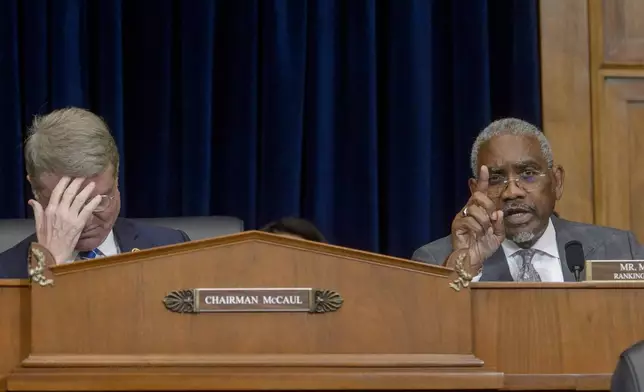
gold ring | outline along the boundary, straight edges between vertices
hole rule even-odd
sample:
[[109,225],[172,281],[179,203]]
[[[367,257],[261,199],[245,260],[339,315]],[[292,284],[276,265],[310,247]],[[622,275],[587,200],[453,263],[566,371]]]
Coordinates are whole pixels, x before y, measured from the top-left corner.
[[469,216],[467,215],[468,207],[465,207],[462,212],[462,215],[465,217]]

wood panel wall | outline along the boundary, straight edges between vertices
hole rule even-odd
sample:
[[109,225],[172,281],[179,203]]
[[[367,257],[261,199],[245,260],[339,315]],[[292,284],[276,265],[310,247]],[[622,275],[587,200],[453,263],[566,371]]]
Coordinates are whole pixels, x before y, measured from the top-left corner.
[[644,208],[639,202],[644,189],[644,107],[644,0],[540,0],[540,15],[543,128],[553,147],[555,158],[566,170],[564,198],[556,208],[567,219],[633,230],[640,241],[644,241],[644,224],[635,218],[643,216]]

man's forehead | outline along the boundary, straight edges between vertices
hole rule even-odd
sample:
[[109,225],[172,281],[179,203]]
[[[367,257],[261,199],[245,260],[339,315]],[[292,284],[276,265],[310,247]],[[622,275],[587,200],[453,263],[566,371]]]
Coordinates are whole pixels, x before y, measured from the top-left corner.
[[502,171],[508,168],[521,169],[525,169],[530,167],[534,167],[538,168],[543,166],[543,162],[538,161],[528,157],[527,158],[516,161],[503,160],[503,159],[496,160],[490,163],[486,163],[486,165],[491,172],[496,171]]
[[500,135],[492,138],[482,146],[479,155],[479,160],[481,165],[493,166],[500,167],[520,164],[534,163],[538,163],[542,164],[545,160],[542,153],[539,141],[533,137],[513,135]]

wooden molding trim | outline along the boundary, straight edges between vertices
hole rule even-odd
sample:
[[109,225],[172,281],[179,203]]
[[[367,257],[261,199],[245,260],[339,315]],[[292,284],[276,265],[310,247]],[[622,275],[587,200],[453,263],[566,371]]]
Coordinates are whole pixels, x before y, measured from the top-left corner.
[[501,389],[503,385],[503,373],[486,370],[473,370],[421,369],[367,368],[347,369],[285,368],[281,369],[265,368],[251,368],[235,370],[224,368],[200,367],[202,368],[169,368],[159,369],[149,368],[137,369],[133,368],[125,369],[114,368],[102,369],[19,369],[10,376],[7,384],[10,391],[160,391],[225,390],[338,390],[339,386],[344,390],[426,390],[430,389],[467,390]]
[[453,273],[452,269],[364,251],[332,245],[287,237],[256,231],[247,231],[242,233],[167,246],[133,252],[125,253],[110,257],[81,261],[69,264],[58,265],[50,268],[54,275],[84,271],[89,269],[100,268],[122,263],[139,262],[145,262],[155,258],[188,253],[202,249],[207,249],[253,242],[264,244],[272,244],[292,248],[297,248],[314,253],[332,255],[363,262],[425,273],[436,276],[447,278]]
[[[0,279],[0,287],[26,287],[30,286],[30,281],[27,279]],[[25,260],[26,264],[27,260]]]
[[407,367],[411,368],[456,367],[483,367],[483,361],[472,355],[464,354],[326,354],[322,355],[310,354],[273,354],[241,355],[237,354],[225,355],[89,355],[31,355],[22,362],[23,367],[54,368],[61,367],[65,368],[78,367],[86,368],[111,366],[126,367],[181,367],[200,366],[243,367],[316,367]]

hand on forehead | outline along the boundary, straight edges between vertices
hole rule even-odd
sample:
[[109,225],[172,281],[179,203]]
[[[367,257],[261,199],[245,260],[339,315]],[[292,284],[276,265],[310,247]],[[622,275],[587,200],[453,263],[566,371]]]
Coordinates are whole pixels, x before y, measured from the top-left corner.
[[[110,173],[103,173],[100,175],[85,179],[79,188],[77,193],[81,192],[89,183],[94,182],[95,187],[90,196],[92,196],[110,193],[114,185],[114,180]],[[45,174],[40,177],[39,183],[41,187],[40,192],[43,197],[49,198],[57,185],[63,177],[63,176],[52,174]]]

